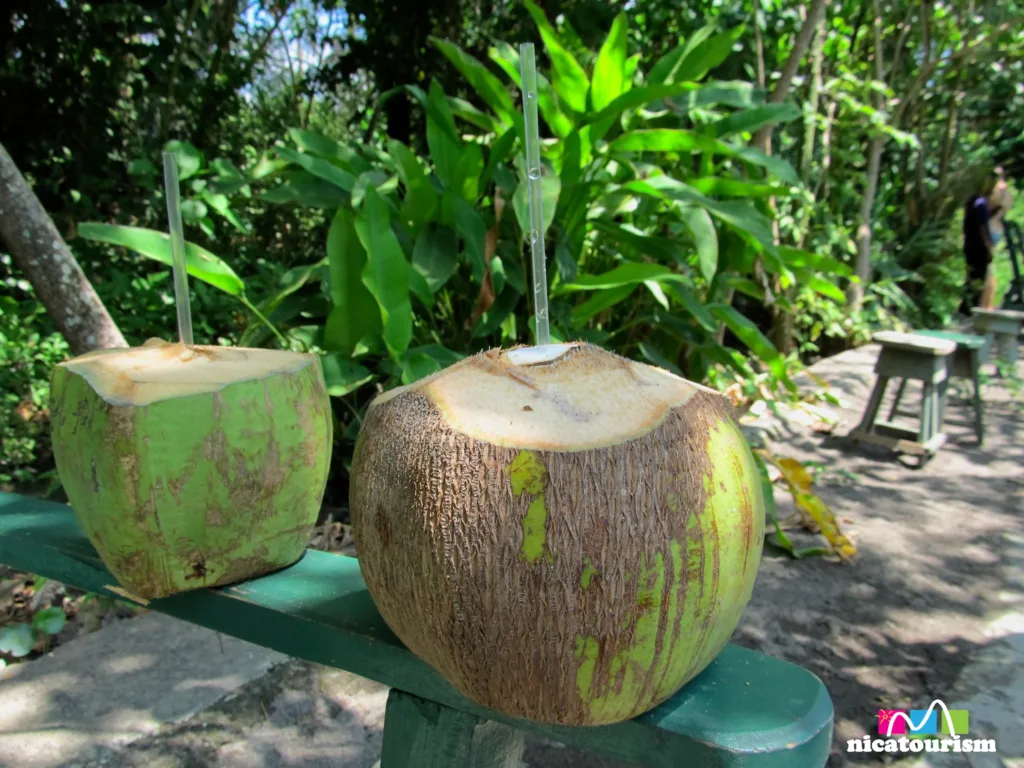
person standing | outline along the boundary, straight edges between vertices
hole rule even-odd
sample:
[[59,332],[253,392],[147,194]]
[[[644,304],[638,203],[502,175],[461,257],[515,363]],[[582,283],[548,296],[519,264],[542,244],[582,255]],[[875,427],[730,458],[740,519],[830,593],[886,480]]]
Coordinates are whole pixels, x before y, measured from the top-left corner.
[[984,291],[986,278],[992,259],[992,239],[989,227],[991,216],[991,211],[988,199],[995,187],[995,178],[991,175],[986,175],[977,193],[970,196],[965,205],[963,223],[964,253],[967,267],[967,277],[961,311],[964,315],[970,315],[972,308],[980,306]]
[[[996,247],[1003,239],[1005,235],[1005,217],[1013,205],[1013,199],[1005,179],[1003,169],[999,167],[995,169],[996,178],[994,187],[988,198],[990,216],[989,221],[989,231],[992,248]],[[984,309],[994,309],[997,286],[994,258],[990,258],[984,280],[984,284],[980,300],[980,306]]]

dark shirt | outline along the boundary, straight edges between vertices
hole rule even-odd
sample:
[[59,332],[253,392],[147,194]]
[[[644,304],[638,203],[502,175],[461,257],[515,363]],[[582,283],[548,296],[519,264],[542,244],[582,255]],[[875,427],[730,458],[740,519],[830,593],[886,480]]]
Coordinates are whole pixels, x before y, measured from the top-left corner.
[[975,261],[988,263],[989,255],[989,250],[983,233],[987,233],[987,229],[990,216],[989,206],[985,197],[974,194],[967,202],[965,206],[963,225],[964,245],[965,254],[969,263]]

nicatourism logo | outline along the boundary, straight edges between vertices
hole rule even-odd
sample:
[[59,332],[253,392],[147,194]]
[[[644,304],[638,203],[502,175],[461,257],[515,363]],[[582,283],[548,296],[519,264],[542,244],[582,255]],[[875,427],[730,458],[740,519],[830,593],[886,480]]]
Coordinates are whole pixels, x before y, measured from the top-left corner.
[[925,710],[879,709],[877,716],[877,736],[866,735],[860,739],[847,740],[847,752],[889,753],[910,752],[996,752],[996,742],[992,739],[975,739],[967,738],[970,721],[968,710],[949,710],[941,700],[936,700]]

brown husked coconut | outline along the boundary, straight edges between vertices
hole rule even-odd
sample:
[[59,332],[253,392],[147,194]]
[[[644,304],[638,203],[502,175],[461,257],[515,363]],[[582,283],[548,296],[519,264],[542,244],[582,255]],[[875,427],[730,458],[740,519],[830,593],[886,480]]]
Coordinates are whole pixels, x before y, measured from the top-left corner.
[[763,543],[764,503],[755,462],[721,395],[660,369],[630,361],[585,343],[491,351],[471,357],[426,379],[381,395],[370,406],[354,455],[350,499],[362,575],[384,618],[401,640],[470,699],[506,714],[548,723],[595,725],[630,719],[666,699],[708,665],[729,639],[751,594]]

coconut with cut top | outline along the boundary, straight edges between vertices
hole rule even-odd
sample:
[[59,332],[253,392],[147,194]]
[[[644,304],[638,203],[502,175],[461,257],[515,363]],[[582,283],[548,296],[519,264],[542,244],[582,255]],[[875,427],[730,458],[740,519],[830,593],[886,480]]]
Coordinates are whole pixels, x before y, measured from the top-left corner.
[[319,360],[313,355],[274,350],[182,345],[153,340],[141,347],[95,351],[57,365],[53,371],[51,416],[57,469],[77,518],[108,568],[127,592],[145,599],[242,580],[289,565],[301,557],[320,509],[331,454],[332,418]]
[[353,527],[363,576],[381,614],[398,637],[470,699],[508,715],[564,725],[606,724],[631,718],[662,702],[707,666],[725,645],[750,598],[762,550],[765,510],[759,475],[750,450],[720,394],[661,369],[634,362],[587,344],[574,343],[484,352],[419,381],[378,396],[368,409],[354,455],[350,492]]

